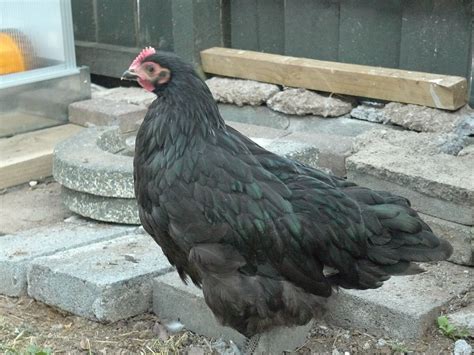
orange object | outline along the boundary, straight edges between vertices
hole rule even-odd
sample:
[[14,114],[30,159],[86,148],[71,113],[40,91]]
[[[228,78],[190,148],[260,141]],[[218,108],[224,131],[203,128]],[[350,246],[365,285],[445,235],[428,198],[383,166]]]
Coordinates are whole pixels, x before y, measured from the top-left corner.
[[5,33],[0,33],[0,75],[8,74],[10,73],[21,72],[26,70],[25,60],[21,51],[18,45],[11,36]]

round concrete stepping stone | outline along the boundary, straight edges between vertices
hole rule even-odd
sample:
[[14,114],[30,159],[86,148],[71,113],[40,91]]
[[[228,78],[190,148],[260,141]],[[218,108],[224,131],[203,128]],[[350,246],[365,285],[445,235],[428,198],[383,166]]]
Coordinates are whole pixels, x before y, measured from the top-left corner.
[[53,174],[56,180],[63,186],[62,195],[64,204],[72,211],[86,217],[102,221],[129,224],[140,224],[136,201],[134,197],[133,182],[133,146],[127,143],[134,140],[132,135],[122,133],[117,126],[110,127],[95,127],[87,129],[61,143],[56,146],[53,159]]
[[101,221],[137,225],[141,224],[139,219],[136,199],[128,198],[113,198],[100,196],[72,190],[64,187],[62,189],[62,195],[63,203],[72,211],[80,215]]

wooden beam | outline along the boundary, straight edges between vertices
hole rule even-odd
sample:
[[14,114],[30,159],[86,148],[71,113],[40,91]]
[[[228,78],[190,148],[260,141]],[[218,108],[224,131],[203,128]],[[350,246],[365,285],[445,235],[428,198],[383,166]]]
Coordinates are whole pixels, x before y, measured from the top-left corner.
[[52,155],[54,147],[57,143],[78,132],[84,128],[71,124],[67,124],[59,126],[18,135],[0,140],[0,189],[13,186],[33,180],[43,178],[51,175],[52,171]]
[[294,87],[301,87],[314,90],[393,101],[423,105],[442,109],[455,110],[467,103],[467,81],[464,77],[450,76],[386,68],[299,58],[251,51],[214,47],[201,52],[202,67],[205,72],[219,75],[248,79]]

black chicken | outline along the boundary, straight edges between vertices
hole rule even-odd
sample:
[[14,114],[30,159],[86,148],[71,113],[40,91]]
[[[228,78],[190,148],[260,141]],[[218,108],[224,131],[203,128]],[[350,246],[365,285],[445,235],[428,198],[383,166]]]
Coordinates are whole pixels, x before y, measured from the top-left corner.
[[[158,97],[151,105],[137,135],[134,165],[135,191],[138,202],[140,219],[145,229],[156,241],[184,281],[189,277],[197,285],[202,287],[206,303],[221,323],[231,327],[250,338],[273,327],[307,324],[319,306],[321,297],[329,297],[334,287],[361,289],[377,288],[392,275],[412,273],[411,261],[421,262],[447,259],[452,254],[452,248],[449,243],[436,237],[404,198],[380,191],[374,191],[269,152],[224,123],[208,87],[190,66],[173,54],[157,52],[152,48],[145,48],[124,74],[125,79],[137,80],[146,90],[154,92]],[[322,271],[326,266],[334,270],[329,274]]]

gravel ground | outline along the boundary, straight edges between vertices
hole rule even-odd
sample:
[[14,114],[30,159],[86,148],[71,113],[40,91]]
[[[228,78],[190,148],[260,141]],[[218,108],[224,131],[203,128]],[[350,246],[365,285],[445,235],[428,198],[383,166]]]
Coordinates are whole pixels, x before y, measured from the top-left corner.
[[[186,331],[170,334],[154,314],[145,314],[111,324],[101,324],[81,318],[48,306],[27,297],[15,298],[0,296],[0,352],[15,354],[23,354],[33,350],[39,355],[41,351],[57,354],[162,354],[175,353],[202,354],[232,354],[230,344],[217,339],[209,339]],[[301,354],[327,353],[332,355],[377,353],[387,354],[404,353],[446,354],[452,352],[454,342],[440,333],[434,325],[425,337],[412,342],[401,342],[395,339],[377,337],[356,331],[334,327],[324,323],[319,323],[313,329],[306,344],[294,352]]]

